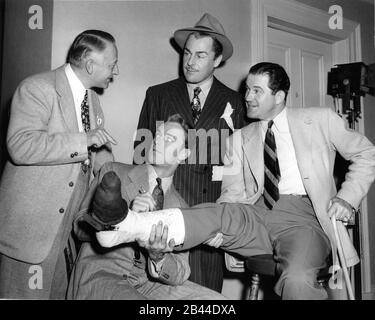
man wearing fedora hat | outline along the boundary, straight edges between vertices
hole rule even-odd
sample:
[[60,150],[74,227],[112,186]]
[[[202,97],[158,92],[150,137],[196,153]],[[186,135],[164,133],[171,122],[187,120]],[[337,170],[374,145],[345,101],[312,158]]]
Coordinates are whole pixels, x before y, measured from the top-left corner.
[[[215,202],[220,195],[221,189],[221,181],[212,181],[212,166],[217,165],[222,165],[221,158],[222,133],[229,135],[236,129],[241,128],[244,124],[244,106],[241,96],[236,92],[223,84],[214,77],[214,72],[217,67],[232,56],[233,50],[232,44],[219,21],[211,15],[206,12],[194,26],[177,30],[174,34],[174,39],[179,47],[183,50],[182,63],[182,76],[177,79],[151,87],[147,90],[138,125],[138,135],[135,142],[134,163],[143,163],[142,152],[149,147],[141,142],[140,129],[148,129],[155,135],[157,121],[166,121],[171,114],[180,113],[184,119],[198,134],[199,142],[192,152],[194,156],[186,163],[179,166],[174,176],[174,184],[177,190],[190,206],[206,202]],[[223,253],[213,248],[203,245],[192,250],[190,256],[191,275],[190,280],[220,292],[222,288],[223,278]],[[216,131],[218,139],[201,139],[198,133]],[[207,161],[200,161],[203,157]]]

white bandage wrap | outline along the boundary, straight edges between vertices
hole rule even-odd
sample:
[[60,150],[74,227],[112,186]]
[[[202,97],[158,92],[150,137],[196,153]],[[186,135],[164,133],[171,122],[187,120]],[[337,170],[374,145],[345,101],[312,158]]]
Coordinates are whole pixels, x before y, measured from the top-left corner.
[[129,210],[126,219],[114,226],[117,228],[112,231],[103,231],[96,233],[97,240],[102,247],[112,247],[124,243],[134,242],[135,241],[148,242],[151,232],[152,226],[160,221],[162,222],[164,226],[168,226],[168,234],[167,243],[173,238],[175,242],[175,245],[179,245],[184,242],[185,234],[185,228],[184,219],[181,210],[176,208],[171,209],[149,212],[143,212],[139,213],[131,210]]

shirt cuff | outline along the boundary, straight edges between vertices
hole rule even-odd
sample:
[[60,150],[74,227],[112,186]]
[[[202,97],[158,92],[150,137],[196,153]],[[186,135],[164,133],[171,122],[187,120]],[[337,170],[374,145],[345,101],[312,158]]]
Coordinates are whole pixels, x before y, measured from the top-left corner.
[[159,278],[159,275],[161,271],[162,267],[166,257],[164,256],[160,261],[156,262],[149,258],[150,263],[149,264],[149,271],[152,277],[157,278]]

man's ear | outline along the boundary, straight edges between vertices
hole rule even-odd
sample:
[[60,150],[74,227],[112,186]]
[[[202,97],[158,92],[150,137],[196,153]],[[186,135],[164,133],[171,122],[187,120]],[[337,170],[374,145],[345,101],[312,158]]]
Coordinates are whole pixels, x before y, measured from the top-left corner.
[[278,105],[284,102],[285,96],[285,92],[283,90],[279,90],[275,95],[276,104]]
[[217,68],[220,64],[222,60],[222,57],[224,56],[220,55],[215,59],[214,63],[214,67]]
[[190,156],[191,152],[191,150],[187,148],[182,149],[178,154],[178,158],[177,156],[179,162],[183,162],[185,160]]
[[91,75],[93,73],[93,69],[94,61],[91,59],[87,59],[85,62],[85,68],[87,73]]

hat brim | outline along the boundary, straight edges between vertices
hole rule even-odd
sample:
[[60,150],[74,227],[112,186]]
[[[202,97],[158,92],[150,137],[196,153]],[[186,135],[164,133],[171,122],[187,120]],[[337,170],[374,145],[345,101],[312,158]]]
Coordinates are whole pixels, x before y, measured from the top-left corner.
[[192,28],[186,28],[177,30],[174,34],[174,38],[176,42],[182,50],[184,48],[186,41],[189,35],[193,32],[198,31],[205,32],[212,35],[213,36],[221,43],[223,48],[222,57],[222,61],[225,61],[231,57],[233,53],[233,47],[231,42],[225,35],[212,31],[208,30],[205,28],[194,27]]

